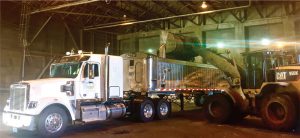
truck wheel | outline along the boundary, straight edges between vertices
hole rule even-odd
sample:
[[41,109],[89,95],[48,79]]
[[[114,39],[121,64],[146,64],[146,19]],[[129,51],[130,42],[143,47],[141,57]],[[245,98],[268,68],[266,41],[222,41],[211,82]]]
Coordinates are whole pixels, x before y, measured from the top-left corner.
[[271,129],[278,130],[288,130],[294,128],[296,124],[297,113],[297,109],[290,96],[282,94],[275,94],[268,99],[270,100],[264,100],[262,104],[262,106],[261,113],[263,122]]
[[141,103],[139,109],[139,117],[140,121],[145,122],[147,122],[152,121],[155,115],[155,110],[154,105],[152,101],[148,99],[146,99],[142,102]]
[[216,95],[208,96],[206,100],[205,101],[204,106],[204,110],[206,118],[211,122],[216,123],[224,123],[230,120],[230,118],[232,114],[232,102],[223,95],[219,94]]
[[205,94],[203,93],[196,93],[194,97],[194,101],[195,105],[199,107],[202,106],[203,106],[204,102],[204,98]]
[[160,99],[157,104],[156,107],[156,115],[157,119],[162,120],[164,120],[168,118],[170,114],[171,110],[171,107],[169,102],[164,99]]
[[51,107],[42,112],[38,119],[38,125],[37,123],[38,130],[40,135],[46,137],[59,137],[65,130],[67,126],[68,120],[67,114],[66,113],[62,108],[56,107]]

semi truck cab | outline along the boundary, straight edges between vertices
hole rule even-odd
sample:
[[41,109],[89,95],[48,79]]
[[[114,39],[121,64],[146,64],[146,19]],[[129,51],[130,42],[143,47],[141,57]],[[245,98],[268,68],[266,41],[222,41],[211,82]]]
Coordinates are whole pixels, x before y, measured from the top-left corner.
[[84,122],[88,122],[100,120],[105,120],[109,118],[117,118],[125,115],[126,109],[124,103],[121,101],[123,97],[123,61],[121,57],[115,56],[87,53],[78,53],[65,56],[53,63],[50,67],[50,71],[49,78],[25,81],[21,81],[10,86],[10,95],[3,112],[3,123],[14,128],[18,128],[30,130],[39,130],[44,136],[56,136],[60,134],[69,123],[78,120]]

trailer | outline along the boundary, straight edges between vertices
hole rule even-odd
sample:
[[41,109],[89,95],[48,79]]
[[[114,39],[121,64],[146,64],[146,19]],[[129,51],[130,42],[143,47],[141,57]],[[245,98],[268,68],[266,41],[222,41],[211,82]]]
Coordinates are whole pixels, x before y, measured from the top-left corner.
[[36,131],[43,136],[50,137],[56,137],[62,134],[68,125],[81,124],[86,124],[91,122],[100,121],[131,116],[136,118],[143,122],[148,122],[153,120],[155,116],[160,120],[169,118],[171,110],[170,101],[169,97],[179,95],[185,92],[191,94],[200,92],[221,91],[227,86],[223,72],[211,65],[201,64],[184,61],[175,60],[160,58],[154,55],[139,53],[135,53],[125,54],[121,56],[115,56],[104,54],[83,53],[81,50],[77,55],[72,52],[53,63],[50,67],[49,78],[33,80],[21,81],[11,85],[9,98],[3,112],[3,123],[11,127],[15,130],[22,129]]
[[229,85],[223,72],[215,67],[211,65],[207,64],[203,64],[192,62],[162,58],[156,56],[143,53],[131,53],[122,55],[124,62],[124,91],[142,92],[146,92],[152,95],[163,94],[169,92],[182,92],[186,91],[193,92],[213,90],[219,90],[226,89]]

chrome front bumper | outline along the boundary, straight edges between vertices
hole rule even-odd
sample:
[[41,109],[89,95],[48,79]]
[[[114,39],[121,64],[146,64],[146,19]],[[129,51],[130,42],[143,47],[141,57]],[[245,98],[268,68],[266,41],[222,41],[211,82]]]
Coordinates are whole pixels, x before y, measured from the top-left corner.
[[2,120],[3,124],[4,124],[11,127],[16,128],[17,128],[33,131],[36,129],[35,117],[30,115],[26,115],[14,113],[7,112],[3,112]]

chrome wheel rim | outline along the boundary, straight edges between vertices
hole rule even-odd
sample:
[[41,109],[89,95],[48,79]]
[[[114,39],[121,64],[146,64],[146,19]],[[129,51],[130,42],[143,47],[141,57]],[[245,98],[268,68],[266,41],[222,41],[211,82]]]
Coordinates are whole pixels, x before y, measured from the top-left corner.
[[147,118],[151,118],[153,114],[153,108],[150,104],[146,104],[144,108],[144,116]]
[[168,111],[169,111],[168,106],[166,103],[162,103],[159,108],[161,116],[162,115],[163,116],[167,115]]
[[45,127],[48,132],[53,133],[58,132],[62,127],[63,123],[63,119],[61,115],[57,113],[53,113],[51,114],[50,114],[46,117],[45,122]]

